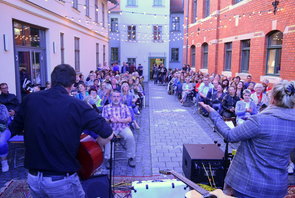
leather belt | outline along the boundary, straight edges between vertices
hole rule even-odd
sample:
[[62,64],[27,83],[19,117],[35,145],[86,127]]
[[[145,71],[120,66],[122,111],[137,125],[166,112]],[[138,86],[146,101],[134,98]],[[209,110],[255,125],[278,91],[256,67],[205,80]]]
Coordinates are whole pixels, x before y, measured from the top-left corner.
[[68,176],[70,176],[76,173],[77,172],[69,172],[65,173],[50,171],[43,171],[31,169],[28,172],[32,175],[37,176],[39,172],[44,177],[51,177],[53,182],[54,181],[61,180]]

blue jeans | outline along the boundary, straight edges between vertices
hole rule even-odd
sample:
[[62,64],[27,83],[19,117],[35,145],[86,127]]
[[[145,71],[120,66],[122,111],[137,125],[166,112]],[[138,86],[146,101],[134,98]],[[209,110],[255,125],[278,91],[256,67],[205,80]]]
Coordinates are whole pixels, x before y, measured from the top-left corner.
[[61,177],[59,176],[43,177],[43,174],[39,172],[37,176],[33,175],[32,176],[29,172],[28,175],[27,182],[30,188],[30,192],[33,198],[59,198],[57,197],[64,198],[83,198],[85,197],[85,193],[82,187],[78,176],[76,172],[75,174],[68,176],[66,176],[62,179],[55,181],[54,180],[55,177]]
[[8,140],[10,139],[11,135],[11,133],[9,129],[8,128],[2,132],[0,132],[0,157],[6,157],[8,153]]

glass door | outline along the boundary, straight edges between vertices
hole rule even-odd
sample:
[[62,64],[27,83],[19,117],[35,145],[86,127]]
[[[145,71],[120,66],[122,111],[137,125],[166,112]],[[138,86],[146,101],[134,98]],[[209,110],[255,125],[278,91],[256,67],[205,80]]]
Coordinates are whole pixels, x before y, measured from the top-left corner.
[[16,78],[18,98],[21,99],[26,95],[30,93],[31,91],[30,87],[31,88],[34,84],[35,85],[39,84],[44,87],[46,83],[46,71],[45,67],[43,54],[42,50],[20,49],[19,48],[16,52],[16,66],[17,64],[16,71]]

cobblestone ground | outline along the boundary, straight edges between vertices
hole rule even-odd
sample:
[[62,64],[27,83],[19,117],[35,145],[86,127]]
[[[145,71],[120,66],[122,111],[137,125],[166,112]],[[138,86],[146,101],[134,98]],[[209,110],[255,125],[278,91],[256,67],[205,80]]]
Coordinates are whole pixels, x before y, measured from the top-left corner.
[[[114,176],[144,176],[159,175],[159,169],[173,169],[178,172],[182,173],[182,148],[183,144],[211,144],[215,141],[221,144],[222,151],[225,147],[223,139],[218,133],[213,131],[213,125],[209,118],[202,117],[195,111],[195,107],[182,107],[175,96],[168,95],[165,86],[154,85],[152,81],[145,85],[146,99],[146,107],[141,111],[141,115],[137,117],[140,126],[140,130],[133,130],[137,145],[136,160],[136,168],[130,168],[127,164],[126,152],[119,142],[115,145]],[[13,179],[25,179],[27,171],[23,167],[23,159],[24,149],[22,144],[10,144],[10,152],[9,157],[10,171],[6,173],[0,172],[0,189],[7,182]],[[102,166],[97,172],[97,174],[106,174],[109,172]],[[295,185],[295,176],[289,176],[289,184]],[[229,151],[234,148],[236,149],[239,144],[229,144]],[[120,142],[124,144],[124,141]]]

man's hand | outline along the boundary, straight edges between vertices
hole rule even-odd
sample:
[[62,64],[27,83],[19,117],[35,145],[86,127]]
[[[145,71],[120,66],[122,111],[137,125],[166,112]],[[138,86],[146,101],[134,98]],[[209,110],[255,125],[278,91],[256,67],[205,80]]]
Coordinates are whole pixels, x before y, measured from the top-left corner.
[[118,122],[118,118],[117,117],[113,117],[109,120],[113,123],[117,123]]
[[100,146],[102,149],[104,145],[105,146],[107,143],[111,142],[110,141],[113,137],[114,136],[113,133],[107,138],[103,138],[99,137],[96,139],[96,141]]
[[15,111],[11,109],[10,111],[9,109],[9,114],[10,116],[14,116],[15,115]]
[[200,104],[204,109],[210,113],[211,112],[215,111],[216,110],[211,107],[212,106],[207,105],[203,102],[199,102],[199,106]]

